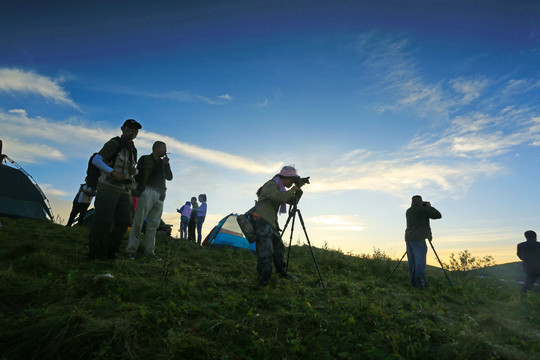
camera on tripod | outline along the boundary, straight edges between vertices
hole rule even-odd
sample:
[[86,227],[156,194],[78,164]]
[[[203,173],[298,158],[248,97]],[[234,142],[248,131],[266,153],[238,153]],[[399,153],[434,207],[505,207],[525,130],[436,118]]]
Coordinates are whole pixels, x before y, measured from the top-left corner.
[[310,184],[310,180],[309,182],[310,177],[309,176],[307,177],[299,178],[295,178],[293,181],[294,184],[300,187],[301,186],[303,186],[305,184]]

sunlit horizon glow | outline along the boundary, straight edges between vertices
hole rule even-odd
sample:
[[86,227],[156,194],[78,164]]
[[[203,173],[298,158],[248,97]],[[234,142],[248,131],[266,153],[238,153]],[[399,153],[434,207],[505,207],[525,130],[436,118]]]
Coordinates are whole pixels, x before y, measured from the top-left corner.
[[120,127],[126,118],[136,118],[143,126],[135,142],[140,156],[149,153],[154,140],[166,141],[174,177],[168,184],[163,220],[174,225],[173,235],[177,235],[179,219],[176,209],[201,192],[208,195],[208,215],[202,232],[206,235],[226,214],[246,212],[253,205],[257,188],[279,171],[283,165],[295,164],[301,176],[311,176],[300,204],[312,244],[355,254],[370,253],[377,249],[399,259],[404,251],[405,211],[413,195],[420,194],[442,212],[444,218],[432,222],[434,245],[443,260],[467,249],[475,256],[493,255],[497,263],[518,261],[514,251],[527,229],[540,230],[540,217],[538,181],[540,177],[540,23],[540,4],[529,2],[513,9],[504,1],[461,2],[441,1],[430,5],[397,3],[390,9],[384,3],[339,1],[307,4],[297,1],[259,8],[244,0],[219,4],[190,4],[168,0],[152,3],[125,0],[95,6],[61,0],[0,5],[3,56],[0,62],[0,139],[4,144],[3,151],[33,175],[51,201],[54,213],[66,221],[77,188],[84,179],[88,158],[109,139],[120,134]]

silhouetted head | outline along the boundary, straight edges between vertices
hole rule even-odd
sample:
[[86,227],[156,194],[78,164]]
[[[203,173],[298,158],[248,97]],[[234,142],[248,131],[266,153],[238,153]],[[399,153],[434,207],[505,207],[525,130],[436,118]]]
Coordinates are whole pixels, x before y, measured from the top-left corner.
[[537,237],[537,236],[536,232],[532,231],[533,230],[529,230],[524,233],[525,237],[527,240],[536,241]]
[[411,204],[413,205],[417,205],[422,206],[423,204],[423,200],[421,196],[420,195],[416,195],[412,197]]
[[157,158],[161,158],[166,155],[167,151],[167,149],[166,144],[162,141],[157,141],[153,144],[152,148],[152,152]]
[[123,136],[129,140],[133,140],[137,137],[139,129],[143,128],[142,127],[140,123],[133,119],[129,119],[124,122],[124,123],[121,128]]

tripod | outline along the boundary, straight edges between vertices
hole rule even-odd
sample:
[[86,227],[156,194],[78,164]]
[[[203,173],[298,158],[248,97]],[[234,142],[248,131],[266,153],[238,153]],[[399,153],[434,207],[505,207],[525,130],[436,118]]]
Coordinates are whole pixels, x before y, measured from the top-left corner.
[[326,288],[321,275],[317,262],[315,258],[309,238],[307,232],[303,218],[301,213],[297,206],[298,200],[298,194],[296,194],[294,205],[291,206],[289,210],[289,215],[281,234],[283,236],[288,225],[291,219],[292,219],[291,231],[286,264],[286,269],[288,269],[290,253],[294,230],[296,215],[297,214],[303,229],[311,254],[313,260],[317,271],[320,282],[325,292],[326,292]]
[[[448,275],[436,251],[432,243],[432,239],[428,239],[428,240],[435,255],[450,285],[451,286],[453,287],[453,284],[452,284]],[[400,264],[407,253],[407,251],[405,251],[405,252],[391,273],[386,280],[386,282],[388,282]]]

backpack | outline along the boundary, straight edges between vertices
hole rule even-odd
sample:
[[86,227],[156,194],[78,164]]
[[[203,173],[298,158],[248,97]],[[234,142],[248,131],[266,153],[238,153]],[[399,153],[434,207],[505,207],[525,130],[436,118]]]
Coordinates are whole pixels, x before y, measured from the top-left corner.
[[242,232],[250,244],[251,243],[255,243],[257,238],[255,230],[253,226],[253,222],[259,221],[261,219],[260,215],[256,213],[257,206],[263,203],[269,199],[264,199],[256,204],[255,206],[250,209],[245,213],[237,216],[237,222]]
[[[98,181],[98,179],[101,174],[101,170],[95,166],[92,162],[94,158],[98,153],[93,153],[89,159],[86,172],[87,176],[86,177],[86,183],[89,188],[96,189]],[[120,145],[118,150],[113,156],[112,160],[113,164],[116,158],[116,157],[122,148],[122,142],[120,137],[116,137],[112,139],[114,139]]]
[[255,209],[255,207],[246,212],[245,214],[241,214],[237,216],[237,222],[242,232],[250,244],[251,243],[255,243],[257,238],[257,236],[253,227],[253,225],[251,221],[253,213]]
[[87,186],[93,189],[96,189],[97,185],[98,179],[101,173],[101,170],[94,165],[93,166],[92,162],[94,158],[98,153],[94,153],[89,159],[86,174],[87,174],[86,178],[86,182]]

